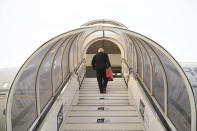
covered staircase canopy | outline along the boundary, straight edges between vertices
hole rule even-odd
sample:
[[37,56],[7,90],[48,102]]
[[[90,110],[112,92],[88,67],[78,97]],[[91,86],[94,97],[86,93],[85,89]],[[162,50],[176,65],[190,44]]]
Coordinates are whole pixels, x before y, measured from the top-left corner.
[[[50,101],[58,92],[61,88],[63,84],[72,72],[76,70],[80,64],[86,57],[86,52],[91,45],[97,41],[102,40],[110,41],[117,45],[120,49],[122,59],[126,64],[122,66],[122,70],[128,68],[128,71],[123,74],[125,76],[132,75],[143,84],[147,93],[151,96],[164,118],[172,122],[176,128],[182,128],[182,124],[176,121],[180,118],[182,118],[188,128],[196,129],[196,106],[194,94],[192,87],[187,77],[179,64],[165,49],[155,42],[147,37],[134,31],[128,30],[126,26],[118,22],[109,20],[95,20],[82,25],[80,28],[69,31],[55,37],[45,43],[34,52],[26,61],[20,69],[15,78],[10,89],[7,107],[7,123],[13,123],[7,126],[8,129],[14,127],[17,122],[18,115],[26,109],[32,112],[23,119],[27,126],[22,129],[28,128],[43,112]],[[20,95],[29,96],[25,98],[26,102],[23,109],[19,108],[16,104],[20,101],[24,101],[24,97],[20,97]],[[21,94],[19,93],[23,90]]]

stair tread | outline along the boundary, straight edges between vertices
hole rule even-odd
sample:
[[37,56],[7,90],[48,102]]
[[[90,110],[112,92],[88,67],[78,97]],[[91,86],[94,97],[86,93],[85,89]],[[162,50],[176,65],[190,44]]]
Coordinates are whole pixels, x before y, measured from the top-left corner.
[[143,131],[144,129],[144,128],[141,123],[127,124],[116,124],[118,123],[112,124],[102,124],[98,123],[100,124],[64,124],[64,131],[107,131],[105,130],[110,131],[122,131],[120,130],[125,131]]
[[[126,94],[129,92],[127,91],[122,91],[110,90],[105,91],[108,92],[105,94]],[[93,90],[81,91],[80,89],[79,93],[82,94],[87,94],[92,93],[90,94],[95,93],[101,94],[100,93],[100,91],[91,91]]]
[[108,106],[106,105],[113,106],[123,106],[134,105],[136,104],[131,104],[127,103],[129,104],[123,103],[109,103],[111,104],[107,103],[96,103],[98,104],[92,103],[83,103],[85,104],[82,103],[77,105],[86,105],[87,106],[91,105],[94,106],[92,105],[97,106]]
[[119,97],[115,97],[105,96],[101,97],[95,96],[97,97],[92,97],[88,96],[90,97],[86,96],[81,96],[80,95],[79,100],[88,100],[86,99],[95,100],[103,99],[108,100],[128,100],[128,97],[126,96]]
[[103,118],[105,123],[140,123],[141,121],[139,117],[69,117],[67,124],[68,123],[79,123],[77,124],[81,123],[80,124],[84,123],[82,124],[87,123],[97,123],[97,119],[99,119]]
[[80,93],[79,96],[128,96],[128,94],[119,94],[115,93],[117,94],[113,93],[115,94],[111,94],[105,93],[107,94],[94,93],[90,94],[92,93],[87,94],[83,93]]
[[[117,85],[107,85],[107,89],[127,89],[127,87],[123,85],[119,85],[115,84]],[[84,85],[82,84],[81,88],[88,88],[99,89],[99,86],[94,84],[90,84]]]
[[[129,91],[125,88],[107,88],[107,90],[114,91]],[[100,89],[98,88],[81,88],[80,91],[88,91],[89,90],[94,91],[98,91]]]
[[104,107],[104,110],[136,110],[136,106],[115,106],[117,105],[111,106],[94,106],[88,105],[90,106],[84,105],[80,105],[82,106],[77,105],[76,106],[72,106],[72,110],[98,110],[99,107]]
[[85,100],[81,99],[80,101],[79,99],[79,104],[82,103],[110,103],[108,104],[113,103],[129,103],[128,99],[126,100],[109,100],[105,99],[93,100],[95,99],[91,100],[92,99]]
[[103,116],[107,117],[105,116],[123,116],[121,117],[126,116],[138,116],[138,115],[137,111],[71,111],[69,116],[81,116],[79,117],[86,116],[99,116],[99,117]]

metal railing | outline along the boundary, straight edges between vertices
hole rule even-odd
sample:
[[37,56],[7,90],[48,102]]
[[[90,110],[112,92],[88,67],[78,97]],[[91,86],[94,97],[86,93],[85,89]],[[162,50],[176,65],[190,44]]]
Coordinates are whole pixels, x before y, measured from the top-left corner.
[[136,80],[137,78],[136,72],[132,69],[134,68],[130,67],[126,60],[123,58],[121,59],[122,67],[122,75],[124,79],[127,86],[128,86],[128,83],[130,75],[132,74],[132,75]]

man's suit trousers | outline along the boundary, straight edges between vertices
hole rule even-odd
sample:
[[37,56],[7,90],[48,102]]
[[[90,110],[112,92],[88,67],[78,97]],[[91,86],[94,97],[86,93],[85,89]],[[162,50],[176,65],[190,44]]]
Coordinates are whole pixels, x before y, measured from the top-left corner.
[[100,93],[103,93],[103,88],[106,88],[107,87],[108,79],[106,77],[106,69],[102,69],[104,70],[96,70],[96,74],[99,87]]

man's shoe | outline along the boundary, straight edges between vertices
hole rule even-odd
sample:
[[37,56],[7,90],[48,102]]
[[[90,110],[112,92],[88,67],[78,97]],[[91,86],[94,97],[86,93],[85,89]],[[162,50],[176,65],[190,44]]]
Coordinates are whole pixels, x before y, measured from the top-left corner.
[[106,93],[106,88],[103,88],[103,92]]
[[100,90],[100,93],[104,93],[104,90]]

